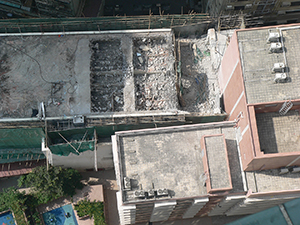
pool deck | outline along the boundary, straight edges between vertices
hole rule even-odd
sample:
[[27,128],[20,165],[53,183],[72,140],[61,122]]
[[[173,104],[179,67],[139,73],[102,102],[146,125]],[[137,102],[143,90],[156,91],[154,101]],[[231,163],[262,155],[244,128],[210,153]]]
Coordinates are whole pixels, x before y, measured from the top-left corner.
[[[39,206],[38,209],[41,214],[63,206],[68,204],[72,204],[73,205],[80,201],[80,200],[87,199],[91,201],[95,201],[94,200],[103,202],[104,198],[103,185],[87,185],[81,190],[77,190],[75,195],[72,197],[73,201],[72,202],[70,197],[57,199],[47,204]],[[79,218],[76,211],[74,209],[74,213],[77,221],[79,225],[94,225],[94,223],[93,219],[87,218],[83,219],[79,219]]]

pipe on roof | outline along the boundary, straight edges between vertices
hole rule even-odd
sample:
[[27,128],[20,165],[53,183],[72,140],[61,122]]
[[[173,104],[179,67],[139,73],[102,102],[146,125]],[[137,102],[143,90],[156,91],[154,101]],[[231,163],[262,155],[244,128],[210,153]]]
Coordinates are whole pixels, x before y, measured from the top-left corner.
[[169,32],[173,30],[169,28],[164,28],[166,29],[151,29],[131,30],[121,30],[101,31],[79,31],[73,32],[75,31],[69,32],[48,32],[44,33],[42,32],[22,33],[0,33],[0,36],[41,36],[54,35],[52,36],[59,35],[86,35],[105,34],[110,34],[129,33],[143,33],[162,32]]

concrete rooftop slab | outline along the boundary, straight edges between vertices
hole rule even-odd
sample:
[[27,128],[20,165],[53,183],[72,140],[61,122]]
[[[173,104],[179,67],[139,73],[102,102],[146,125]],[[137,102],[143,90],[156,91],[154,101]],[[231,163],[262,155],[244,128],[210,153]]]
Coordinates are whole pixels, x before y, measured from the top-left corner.
[[218,191],[231,190],[232,188],[228,159],[227,148],[225,138],[223,135],[214,135],[212,136],[203,136],[201,141],[201,145],[204,152],[203,162],[205,170],[209,178],[207,179],[206,184],[208,193],[210,193]]
[[260,113],[256,114],[257,127],[261,150],[266,154],[275,153],[281,153],[296,152],[300,151],[299,140],[300,134],[299,125],[300,127],[299,111],[291,110],[287,114],[282,116],[277,112],[264,113]]
[[[270,53],[269,50],[271,44],[267,42],[269,32],[268,29],[253,29],[237,32],[238,38],[240,55],[242,63],[243,73],[248,104],[257,103],[279,101],[291,99],[298,99],[300,96],[299,84],[300,86],[299,63],[299,58],[298,56],[300,45],[298,37],[300,33],[300,29],[298,28],[292,29],[280,28],[282,32],[282,42],[284,45],[283,51],[276,53]],[[286,80],[278,83],[274,82],[275,73],[272,73],[272,69],[275,63],[280,63],[282,62],[288,65],[286,70],[287,76]]]
[[[200,141],[203,135],[209,135],[224,134],[229,158],[229,163],[233,186],[234,191],[243,191],[243,186],[241,174],[241,170],[239,165],[235,130],[232,123],[220,123],[220,125],[214,124],[183,126],[168,128],[162,128],[137,131],[123,132],[117,132],[116,135],[118,142],[121,177],[127,177],[131,179],[131,191],[125,191],[125,201],[145,201],[134,196],[134,191],[141,189],[147,191],[151,189],[169,189],[169,196],[160,198],[181,198],[195,196],[207,195],[207,191],[205,185],[206,178],[202,160],[202,155]],[[214,163],[217,165],[223,163],[223,158],[216,157]],[[214,185],[218,186],[220,181],[223,185],[223,179],[214,181]]]
[[[177,96],[175,85],[176,77],[174,70],[174,47],[172,43],[172,31],[158,31],[145,33],[131,32],[116,34],[101,34],[87,35],[83,34],[63,35],[12,36],[2,37],[0,45],[0,117],[15,118],[22,118],[35,117],[41,102],[45,105],[47,117],[66,116],[80,114],[97,114],[107,112],[126,112],[156,110],[174,110],[178,109]],[[141,76],[148,81],[142,84]]]
[[291,172],[284,174],[280,174],[280,170],[278,169],[274,169],[272,170],[257,171],[249,172],[245,172],[248,186],[248,189],[250,189],[254,192],[273,192],[278,191],[293,190],[297,190],[299,189],[299,185],[300,173],[291,173]]

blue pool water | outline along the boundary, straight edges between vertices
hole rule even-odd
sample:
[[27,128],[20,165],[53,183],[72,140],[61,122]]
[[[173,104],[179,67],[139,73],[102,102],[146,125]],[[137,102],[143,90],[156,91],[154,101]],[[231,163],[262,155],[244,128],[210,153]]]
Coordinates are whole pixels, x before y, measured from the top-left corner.
[[13,216],[11,212],[5,212],[7,213],[0,214],[0,225],[15,225],[15,222]]
[[43,218],[46,225],[78,225],[73,209],[71,204],[67,205],[54,209],[43,214]]

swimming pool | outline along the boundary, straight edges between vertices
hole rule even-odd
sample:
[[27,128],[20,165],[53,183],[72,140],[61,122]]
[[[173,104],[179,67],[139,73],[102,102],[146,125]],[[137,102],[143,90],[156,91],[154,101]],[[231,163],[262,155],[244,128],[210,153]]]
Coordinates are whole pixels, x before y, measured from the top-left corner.
[[73,209],[71,204],[70,204],[54,209],[43,214],[43,219],[46,225],[78,225]]
[[10,211],[0,214],[0,225],[15,225],[14,217],[13,216],[11,211]]

